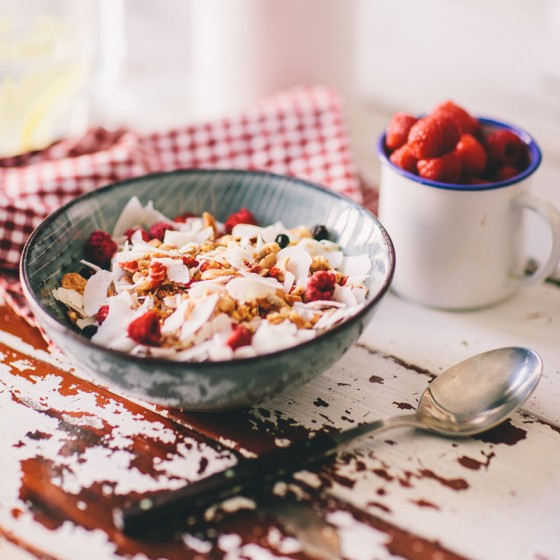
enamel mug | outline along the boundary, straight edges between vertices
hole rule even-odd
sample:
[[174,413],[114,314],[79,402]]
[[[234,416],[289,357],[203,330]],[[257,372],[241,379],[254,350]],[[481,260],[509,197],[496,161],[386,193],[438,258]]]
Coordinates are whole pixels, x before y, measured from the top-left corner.
[[[396,267],[392,287],[393,291],[405,298],[432,307],[453,310],[475,309],[492,305],[507,299],[523,288],[541,282],[554,271],[560,260],[560,213],[550,202],[530,192],[532,178],[541,161],[541,151],[532,137],[524,131],[510,125],[487,119],[479,119],[484,129],[507,128],[516,133],[527,145],[530,153],[530,164],[522,173],[508,180],[480,185],[449,184],[423,179],[396,166],[389,160],[385,147],[385,134],[380,137],[377,148],[381,164],[378,217],[393,239],[396,255]],[[548,257],[530,274],[525,272],[528,258],[524,252],[525,238],[525,218],[528,211],[536,214],[548,225],[551,241]]]

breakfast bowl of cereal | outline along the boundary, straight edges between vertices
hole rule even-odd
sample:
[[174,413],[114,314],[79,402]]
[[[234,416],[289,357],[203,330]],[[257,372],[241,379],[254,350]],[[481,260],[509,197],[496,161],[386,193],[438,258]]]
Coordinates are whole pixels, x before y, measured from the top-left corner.
[[222,170],[186,170],[145,176],[105,187],[79,197],[49,216],[31,235],[22,254],[20,276],[29,305],[47,336],[80,368],[111,389],[158,404],[194,411],[220,411],[252,405],[308,381],[334,364],[356,341],[373,316],[391,281],[395,264],[392,242],[380,222],[359,204],[304,180],[261,172]]

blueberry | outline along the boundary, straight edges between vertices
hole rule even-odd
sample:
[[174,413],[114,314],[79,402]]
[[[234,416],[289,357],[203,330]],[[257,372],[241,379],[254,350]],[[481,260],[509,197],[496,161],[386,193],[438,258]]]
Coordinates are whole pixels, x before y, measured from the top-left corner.
[[329,235],[329,233],[327,229],[324,225],[317,225],[313,228],[312,232],[313,238],[318,241],[324,240],[328,239]]
[[91,339],[96,333],[98,328],[96,326],[92,325],[88,325],[81,330],[81,334],[89,339]]
[[289,237],[285,234],[280,234],[275,238],[275,242],[279,245],[281,249],[287,247],[290,241]]

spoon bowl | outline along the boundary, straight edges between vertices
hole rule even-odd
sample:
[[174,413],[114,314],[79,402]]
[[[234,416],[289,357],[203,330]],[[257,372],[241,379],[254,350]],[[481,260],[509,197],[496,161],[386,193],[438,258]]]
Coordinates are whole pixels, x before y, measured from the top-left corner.
[[506,347],[478,354],[451,367],[431,382],[424,392],[419,403],[416,418],[423,428],[445,435],[460,436],[474,435],[498,425],[529,397],[539,381],[542,371],[542,362],[538,354],[531,350],[519,347]]
[[244,461],[233,467],[179,489],[150,496],[114,512],[114,520],[117,527],[130,534],[163,523],[176,516],[195,515],[209,506],[241,493],[262,487],[321,460],[360,437],[398,427],[413,427],[452,437],[473,435],[489,430],[503,421],[530,396],[539,381],[542,371],[542,362],[538,354],[527,348],[509,347],[492,350],[472,357],[449,368],[432,381],[424,391],[415,414],[402,415],[367,423],[333,434],[320,433],[311,439],[298,442],[287,448],[279,448],[261,455],[256,459]]

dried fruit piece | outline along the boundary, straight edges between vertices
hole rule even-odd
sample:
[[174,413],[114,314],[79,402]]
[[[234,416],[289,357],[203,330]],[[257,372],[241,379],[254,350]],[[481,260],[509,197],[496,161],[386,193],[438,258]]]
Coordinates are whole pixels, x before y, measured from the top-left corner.
[[90,235],[84,247],[86,258],[95,264],[102,267],[107,267],[110,263],[113,256],[116,252],[118,247],[116,243],[107,232],[100,230],[95,230]]
[[131,237],[132,239],[133,234],[139,231],[141,232],[142,240],[147,242],[150,238],[148,232],[141,228],[135,228],[137,229],[130,228],[130,229],[125,230],[124,235],[129,242],[131,242]]
[[100,325],[104,322],[108,315],[109,310],[109,306],[108,305],[104,305],[99,308],[96,317],[99,324]]
[[252,341],[253,333],[249,329],[242,325],[238,324],[228,338],[227,337],[226,343],[233,351],[240,347],[250,345]]
[[282,249],[288,246],[290,240],[287,234],[279,234],[275,239],[275,241],[279,246]]
[[174,231],[175,229],[173,226],[165,222],[157,222],[150,227],[149,234],[150,239],[158,239],[161,241],[163,241],[165,234],[165,232],[169,230]]
[[463,108],[451,101],[447,101],[440,104],[433,110],[432,115],[437,116],[442,116],[452,119],[457,126],[461,134],[466,133],[476,136],[480,133],[480,124],[478,120],[473,117]]
[[312,235],[315,240],[319,241],[328,239],[329,235],[328,229],[323,225],[316,225],[312,230]]
[[157,261],[152,261],[149,266],[149,275],[150,285],[152,288],[155,287],[160,286],[165,279],[167,275],[167,266]]
[[417,174],[417,167],[418,159],[413,155],[411,150],[409,146],[405,144],[392,153],[389,158],[392,163],[401,168],[411,173]]
[[233,227],[238,224],[242,224],[259,225],[256,219],[250,211],[246,208],[241,208],[238,212],[231,214],[226,220],[224,224],[225,226],[226,233],[231,234]]
[[455,151],[461,163],[462,173],[466,176],[475,176],[480,175],[485,171],[487,163],[487,157],[484,148],[476,138],[470,134],[463,134],[456,146]]
[[161,339],[161,332],[158,314],[155,311],[151,310],[131,322],[128,326],[127,332],[130,338],[139,344],[151,346],[157,346]]
[[419,159],[436,158],[454,149],[460,137],[459,129],[453,120],[444,116],[427,116],[416,122],[411,128],[408,139],[408,144],[413,155]]
[[417,122],[418,118],[406,113],[395,113],[393,116],[386,130],[385,143],[387,149],[391,152],[406,144],[411,127]]
[[318,271],[309,277],[307,284],[305,293],[307,301],[327,300],[328,301],[332,300],[334,293],[336,282],[336,273],[325,271]]
[[513,166],[520,170],[524,169],[527,165],[529,161],[529,157],[527,145],[523,142],[519,136],[510,130],[504,129],[500,129],[494,131],[487,136],[485,141],[489,162],[492,167]]
[[440,182],[451,183],[458,183],[461,173],[461,163],[458,157],[454,152],[451,152],[435,158],[422,159],[418,161],[418,171],[420,176],[426,179]]
[[199,261],[194,258],[195,257],[186,256],[182,256],[183,265],[184,264],[189,268],[191,268],[195,267],[199,265]]

